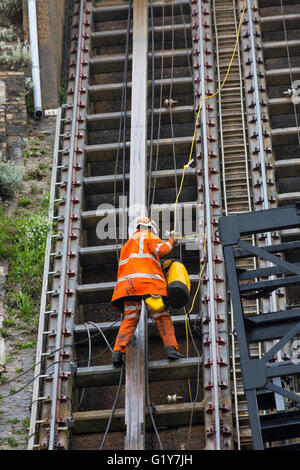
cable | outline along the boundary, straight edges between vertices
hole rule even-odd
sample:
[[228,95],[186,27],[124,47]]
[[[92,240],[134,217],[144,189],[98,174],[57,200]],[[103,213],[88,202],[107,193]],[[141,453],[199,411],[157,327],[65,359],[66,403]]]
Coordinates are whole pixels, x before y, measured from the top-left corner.
[[[85,322],[84,324],[86,328],[88,336],[89,346],[88,360],[87,367],[90,367],[91,357],[91,340],[90,331],[88,327],[88,324]],[[83,388],[80,396],[79,403],[81,406],[85,392],[85,388]]]
[[[54,363],[51,363],[39,374],[29,381],[20,389],[13,393],[12,394],[0,397],[1,398],[7,398],[13,396],[20,391],[34,380],[36,379],[41,375],[46,372],[47,369],[54,365]],[[19,374],[19,375],[12,378],[5,382],[3,385],[7,385],[7,384],[19,379],[19,378],[27,373],[28,373],[38,365],[42,363],[43,359],[42,360],[34,364],[33,366]],[[84,340],[78,341],[71,345],[65,345],[61,347],[56,350],[51,351],[51,354],[53,354],[57,351],[63,349],[73,347],[79,344],[83,344],[88,341],[85,338]],[[107,348],[99,354],[92,356],[92,359],[96,358],[103,354],[107,349]],[[105,331],[115,325],[119,320],[113,322],[110,326],[104,329],[104,331]],[[100,335],[100,331],[94,335],[91,336],[91,340],[96,337]],[[114,339],[112,342],[113,343]]]
[[87,322],[89,323],[95,326],[95,327],[99,332],[102,336],[108,347],[111,351],[112,352],[113,352],[111,346],[108,341],[101,329],[97,324],[91,321]]
[[111,423],[116,406],[119,396],[121,388],[124,370],[125,368],[125,359],[124,357],[120,374],[119,383],[117,391],[113,405],[109,419],[104,436],[101,443],[99,450],[103,450],[103,448]]

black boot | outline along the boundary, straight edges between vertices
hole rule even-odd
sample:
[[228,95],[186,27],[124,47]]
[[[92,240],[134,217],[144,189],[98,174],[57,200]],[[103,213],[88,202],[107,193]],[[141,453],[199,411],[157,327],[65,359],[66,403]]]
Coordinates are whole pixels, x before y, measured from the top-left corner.
[[166,348],[166,358],[169,360],[175,360],[185,357],[177,351],[175,347],[174,347],[171,346]]
[[114,366],[117,367],[121,367],[123,363],[124,357],[124,353],[123,353],[119,351],[114,351],[112,355],[112,361]]

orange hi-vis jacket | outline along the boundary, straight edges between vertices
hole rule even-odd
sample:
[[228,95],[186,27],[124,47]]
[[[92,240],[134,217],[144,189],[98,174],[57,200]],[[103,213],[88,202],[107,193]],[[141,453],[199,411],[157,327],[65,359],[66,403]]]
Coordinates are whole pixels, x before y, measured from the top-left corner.
[[123,309],[124,298],[134,296],[143,296],[149,294],[167,297],[167,284],[160,262],[160,257],[166,256],[173,249],[173,240],[170,239],[166,242],[162,242],[162,240],[148,230],[137,230],[129,239],[121,249],[117,280],[112,298],[112,304],[121,309]]

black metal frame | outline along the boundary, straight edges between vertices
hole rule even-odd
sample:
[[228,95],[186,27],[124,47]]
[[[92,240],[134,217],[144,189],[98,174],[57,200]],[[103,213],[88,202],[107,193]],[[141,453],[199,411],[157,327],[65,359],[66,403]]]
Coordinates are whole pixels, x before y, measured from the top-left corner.
[[[281,243],[276,245],[261,247],[254,246],[241,239],[243,236],[300,227],[300,202],[293,206],[219,217],[219,234],[223,247],[238,344],[243,382],[247,402],[254,449],[261,450],[265,449],[264,442],[278,441],[286,439],[292,439],[300,437],[300,403],[300,396],[287,388],[279,386],[269,379],[280,377],[296,376],[300,374],[300,364],[295,361],[272,362],[275,354],[293,338],[300,334],[300,308],[254,315],[244,315],[242,299],[265,297],[277,288],[291,285],[300,282],[300,265],[287,262],[280,255],[288,250],[294,250],[300,247],[300,241]],[[252,270],[239,269],[235,264],[238,259],[251,257],[261,258],[270,262],[273,266]],[[250,355],[249,344],[273,339],[278,341],[259,359],[252,359]],[[274,397],[275,393],[288,398],[293,406],[293,411],[278,411],[274,413],[262,415],[259,410],[265,409],[276,408]],[[266,402],[266,397],[272,398]]]

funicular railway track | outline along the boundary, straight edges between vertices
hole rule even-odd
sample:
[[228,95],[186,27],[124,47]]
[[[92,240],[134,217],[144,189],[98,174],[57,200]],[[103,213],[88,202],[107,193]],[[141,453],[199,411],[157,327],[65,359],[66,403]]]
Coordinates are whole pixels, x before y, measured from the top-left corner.
[[[183,236],[174,254],[187,266],[192,286],[191,299],[198,293],[190,311],[171,312],[181,350],[187,357],[175,363],[165,362],[163,347],[150,317],[146,321],[149,338],[145,371],[150,380],[145,385],[145,430],[143,448],[202,449],[225,449],[251,447],[251,437],[241,379],[233,324],[228,326],[224,262],[216,231],[219,215],[271,207],[277,204],[274,168],[280,178],[278,204],[293,197],[280,195],[289,174],[289,162],[283,158],[276,126],[277,112],[283,105],[275,93],[292,78],[299,75],[296,58],[293,70],[271,68],[273,49],[284,50],[284,46],[265,43],[263,36],[284,23],[261,5],[251,2],[252,9],[244,11],[245,1],[164,1],[148,2],[147,143],[147,182],[146,195],[149,213],[158,217],[162,229],[170,211],[185,214],[184,222],[191,221],[188,231],[176,224]],[[132,115],[134,49],[133,44],[134,14],[131,2],[96,2],[81,0],[74,3],[68,96],[57,138],[57,172],[52,195],[56,233],[49,236],[46,258],[31,423],[29,449],[98,449],[105,433],[109,429],[104,448],[125,449],[129,433],[125,423],[128,404],[135,406],[127,381],[111,363],[111,351],[122,317],[110,304],[117,273],[118,253],[128,234],[124,227],[132,185],[130,128]],[[269,311],[272,302],[280,309],[285,303],[284,291],[279,291],[259,303],[246,299],[247,312]],[[220,95],[208,98],[219,88],[226,73],[241,20],[241,37],[228,79]],[[273,233],[270,241],[262,234],[258,238],[261,245],[279,243],[278,233]],[[295,119],[298,115],[285,96],[285,108]],[[298,134],[293,127],[284,133],[296,140]],[[101,236],[107,224],[111,231],[108,237]],[[293,18],[286,17],[287,25],[294,26]],[[261,353],[256,344],[252,352],[254,356]],[[296,54],[297,44],[291,45],[291,55]],[[286,11],[294,14],[294,1]],[[116,409],[110,423],[111,409],[116,405]],[[262,14],[259,24],[258,6]],[[293,140],[291,152],[297,147]]]
[[[133,56],[131,38],[133,25],[132,14],[128,24],[128,4],[94,3],[82,0],[75,4],[68,97],[66,105],[56,187],[60,188],[55,214],[59,234],[49,256],[51,268],[46,301],[51,305],[44,316],[43,335],[37,360],[48,373],[40,378],[35,389],[30,448],[98,448],[107,425],[118,387],[120,371],[112,367],[110,346],[113,342],[120,324],[121,316],[109,305],[116,277],[118,251],[127,236],[101,240],[98,236],[101,222],[107,214],[107,204],[115,203],[108,208],[117,219],[117,232],[122,224],[122,204],[118,206],[120,196],[128,196],[130,143],[131,100],[133,91],[131,85]],[[158,213],[174,203],[183,173],[184,179],[176,211],[183,210],[194,225],[203,200],[203,184],[208,172],[202,168],[200,133],[195,144],[193,154],[198,166],[184,169],[191,147],[195,125],[199,80],[194,80],[193,71],[198,69],[198,51],[193,51],[196,41],[192,36],[190,3],[183,0],[175,3],[153,2],[153,35],[149,26],[148,118],[153,117],[153,140],[149,125],[147,146],[152,152],[151,186],[147,197],[152,203],[150,210]],[[197,301],[188,318],[183,311],[173,317],[177,335],[183,352],[187,351],[186,334],[189,329],[188,357],[175,364],[163,360],[163,350],[150,318],[147,320],[149,331],[149,392],[163,446],[185,448],[187,438],[190,448],[203,448],[205,444],[203,425],[204,420],[210,448],[230,447],[231,426],[220,427],[219,399],[222,399],[223,413],[230,416],[229,380],[213,375],[209,351],[206,360],[206,412],[202,400],[200,352],[201,344],[196,328],[201,321]],[[176,253],[187,266],[192,284],[192,296],[196,290],[204,252],[192,236],[192,250],[180,242]],[[120,398],[109,428],[108,444],[116,448],[124,448],[126,384],[120,387]],[[146,449],[151,435],[149,409],[146,413]],[[217,337],[220,344],[217,348],[226,354],[227,346],[223,338]],[[213,207],[220,211],[220,196],[214,194]],[[201,292],[204,309],[210,299],[205,290]],[[216,266],[221,258],[218,254],[210,247],[209,257],[216,256]],[[211,137],[210,151],[213,158],[216,138]],[[155,65],[154,85],[152,89],[150,70]],[[208,324],[206,336],[206,350],[211,341]],[[155,40],[153,62],[150,47],[152,36]],[[212,171],[209,182],[214,183],[217,172]],[[226,368],[226,359],[220,358],[224,362],[215,369]],[[222,280],[222,268],[214,273]],[[219,312],[219,319],[223,325],[225,315]],[[203,59],[204,41],[200,53]],[[200,222],[195,234],[202,229]],[[167,396],[171,397],[172,403],[167,403]],[[217,445],[214,428],[218,434]],[[212,106],[206,108],[211,113]]]

